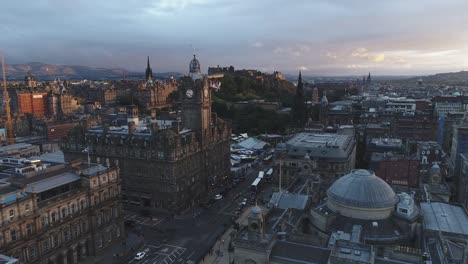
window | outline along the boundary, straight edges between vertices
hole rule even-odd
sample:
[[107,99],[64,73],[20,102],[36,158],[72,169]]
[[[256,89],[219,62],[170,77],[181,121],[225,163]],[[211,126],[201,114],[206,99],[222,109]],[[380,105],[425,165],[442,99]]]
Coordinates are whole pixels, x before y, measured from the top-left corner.
[[72,205],[71,203],[71,214],[74,214],[76,210],[76,206],[74,202]]
[[79,231],[79,225],[75,225],[73,230],[74,236],[74,237],[78,237]]
[[98,213],[97,217],[96,218],[97,225],[100,226],[101,224],[101,213]]
[[52,236],[53,242],[53,247],[58,247],[59,243],[59,239],[57,234],[55,234]]
[[400,212],[406,214],[408,213],[408,210],[403,208],[400,208]]
[[62,218],[65,218],[67,215],[67,208],[65,207],[63,208],[62,208],[61,212],[62,210]]
[[42,216],[41,219],[41,226],[44,227],[47,225],[47,216]]
[[81,222],[81,232],[84,233],[86,232],[86,222]]
[[70,233],[68,229],[64,230],[63,236],[64,234],[64,239],[65,241],[69,241],[70,239]]
[[26,227],[27,229],[27,233],[29,236],[33,234],[34,232],[34,228],[32,223],[28,223]]
[[56,212],[52,212],[51,216],[52,222],[52,223],[56,222],[57,219]]
[[10,231],[10,235],[11,241],[16,241],[18,238],[18,233],[16,229],[11,229]]
[[117,228],[116,231],[116,237],[119,238],[120,236],[120,228]]
[[97,182],[94,178],[92,185],[93,187],[97,185]]
[[12,208],[9,212],[10,221],[11,220],[14,218],[14,211]]
[[44,242],[43,240],[42,247],[43,245],[43,249],[46,253],[49,249],[49,242],[50,241],[46,240]]
[[25,207],[25,212],[28,213],[29,213],[30,209],[30,204],[26,204]]
[[32,260],[33,259],[36,257],[36,250],[35,246],[30,246],[28,252],[29,250],[29,256]]

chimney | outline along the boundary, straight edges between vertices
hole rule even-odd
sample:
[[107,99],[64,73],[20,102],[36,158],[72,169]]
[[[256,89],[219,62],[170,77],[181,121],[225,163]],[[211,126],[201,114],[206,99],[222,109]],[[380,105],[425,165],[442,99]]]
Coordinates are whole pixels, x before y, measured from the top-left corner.
[[152,120],[156,120],[157,114],[156,110],[157,109],[153,108],[151,110],[151,118]]
[[172,124],[172,129],[178,133],[180,132],[180,122],[178,121],[173,121]]
[[136,125],[134,121],[132,121],[128,123],[128,129],[129,129],[128,131],[129,135],[134,135],[136,130]]
[[151,122],[150,128],[152,132],[153,133],[157,132],[159,129],[158,123],[156,122]]

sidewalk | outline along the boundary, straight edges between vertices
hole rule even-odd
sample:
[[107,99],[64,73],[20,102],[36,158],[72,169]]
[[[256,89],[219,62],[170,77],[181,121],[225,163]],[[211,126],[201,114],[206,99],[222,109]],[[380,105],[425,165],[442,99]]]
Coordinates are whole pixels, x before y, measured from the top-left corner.
[[113,244],[104,250],[99,258],[95,263],[114,263],[125,262],[129,256],[134,254],[142,243],[142,239],[137,234],[130,230],[127,231],[127,236],[126,240],[119,243]]
[[[229,264],[234,260],[234,256],[233,252],[229,252],[229,245],[231,241],[231,233],[235,232],[234,228],[230,227],[216,242],[212,248],[211,253],[209,253],[202,258],[199,263],[202,264]],[[248,207],[241,215],[236,222],[237,222],[241,225],[245,225],[245,221],[250,213],[250,209]]]

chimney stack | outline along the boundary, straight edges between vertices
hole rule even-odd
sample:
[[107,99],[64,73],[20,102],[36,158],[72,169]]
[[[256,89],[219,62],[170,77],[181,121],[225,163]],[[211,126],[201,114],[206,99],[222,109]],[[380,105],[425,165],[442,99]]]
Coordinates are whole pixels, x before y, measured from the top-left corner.
[[136,125],[134,121],[132,121],[128,123],[128,129],[129,129],[128,131],[129,135],[134,135],[136,130]]

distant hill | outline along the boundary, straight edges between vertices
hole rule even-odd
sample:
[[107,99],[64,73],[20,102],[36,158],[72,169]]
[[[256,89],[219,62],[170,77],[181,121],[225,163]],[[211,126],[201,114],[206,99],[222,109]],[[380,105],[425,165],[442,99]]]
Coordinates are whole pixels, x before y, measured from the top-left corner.
[[[125,76],[127,78],[144,78],[144,72],[134,72],[119,68],[95,68],[77,65],[60,65],[46,64],[38,62],[33,62],[25,64],[12,64],[6,65],[7,80],[22,80],[29,70],[38,80],[49,80],[57,78],[65,79],[69,80],[74,79],[88,79],[93,80],[116,79],[121,79]],[[170,72],[166,73],[158,73],[152,74],[157,78],[164,78],[172,76],[177,77],[181,76],[181,74],[176,72]]]
[[404,80],[406,82],[413,83],[417,83],[417,81],[421,78],[425,84],[442,84],[463,85],[468,85],[468,71],[462,71],[458,72],[440,73],[433,75],[419,77],[415,77]]

